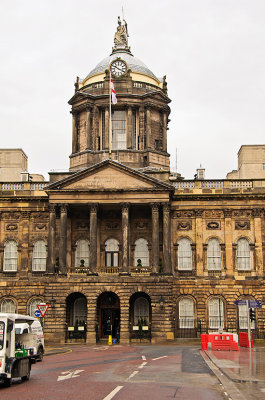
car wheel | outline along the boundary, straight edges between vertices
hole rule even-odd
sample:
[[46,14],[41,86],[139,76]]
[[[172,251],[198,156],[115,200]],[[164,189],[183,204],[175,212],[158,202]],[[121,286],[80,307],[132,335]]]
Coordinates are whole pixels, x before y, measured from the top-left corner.
[[6,378],[5,380],[4,378],[3,385],[5,387],[10,387],[12,382],[12,378]]
[[43,348],[40,348],[38,352],[38,356],[37,361],[42,361],[43,360],[44,352]]

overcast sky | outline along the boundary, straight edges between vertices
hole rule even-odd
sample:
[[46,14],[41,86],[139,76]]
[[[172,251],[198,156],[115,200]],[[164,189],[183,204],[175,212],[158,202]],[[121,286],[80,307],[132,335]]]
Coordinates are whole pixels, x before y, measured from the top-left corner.
[[167,75],[169,97],[172,101],[168,138],[168,150],[171,154],[171,168],[176,169],[175,155],[177,147],[177,170],[187,179],[192,179],[200,163],[206,170],[206,178],[225,178],[227,172],[237,168],[237,152],[242,144],[264,144],[265,106],[265,0],[259,0],[113,0],[33,0],[0,0],[0,41],[1,45],[0,82],[1,99],[0,104],[1,148],[23,148],[29,159],[29,172],[34,173],[43,173],[47,179],[48,170],[69,169],[69,156],[71,152],[71,117],[68,102],[74,92],[74,83],[76,76],[85,77],[99,61],[110,54],[117,25],[117,18],[123,5],[129,32],[129,42],[133,54],[140,59],[159,77]]

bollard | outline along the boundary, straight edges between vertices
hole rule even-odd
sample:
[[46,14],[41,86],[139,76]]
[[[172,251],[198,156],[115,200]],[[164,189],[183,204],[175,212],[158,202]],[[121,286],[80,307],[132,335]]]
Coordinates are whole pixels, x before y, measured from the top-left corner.
[[112,345],[112,335],[109,335],[108,340],[108,345]]

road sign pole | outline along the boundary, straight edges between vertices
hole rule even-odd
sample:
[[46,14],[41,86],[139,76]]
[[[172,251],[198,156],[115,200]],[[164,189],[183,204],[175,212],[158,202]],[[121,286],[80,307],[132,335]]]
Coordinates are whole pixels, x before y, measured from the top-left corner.
[[249,348],[251,352],[251,328],[250,313],[250,307],[249,300],[247,300],[247,304],[248,318],[248,334]]

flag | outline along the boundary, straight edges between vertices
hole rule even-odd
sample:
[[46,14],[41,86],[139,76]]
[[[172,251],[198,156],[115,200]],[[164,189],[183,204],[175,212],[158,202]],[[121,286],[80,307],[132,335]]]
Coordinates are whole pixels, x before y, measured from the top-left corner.
[[114,87],[114,86],[111,74],[110,75],[110,87],[111,91],[112,101],[113,104],[117,104],[117,100],[116,93]]

